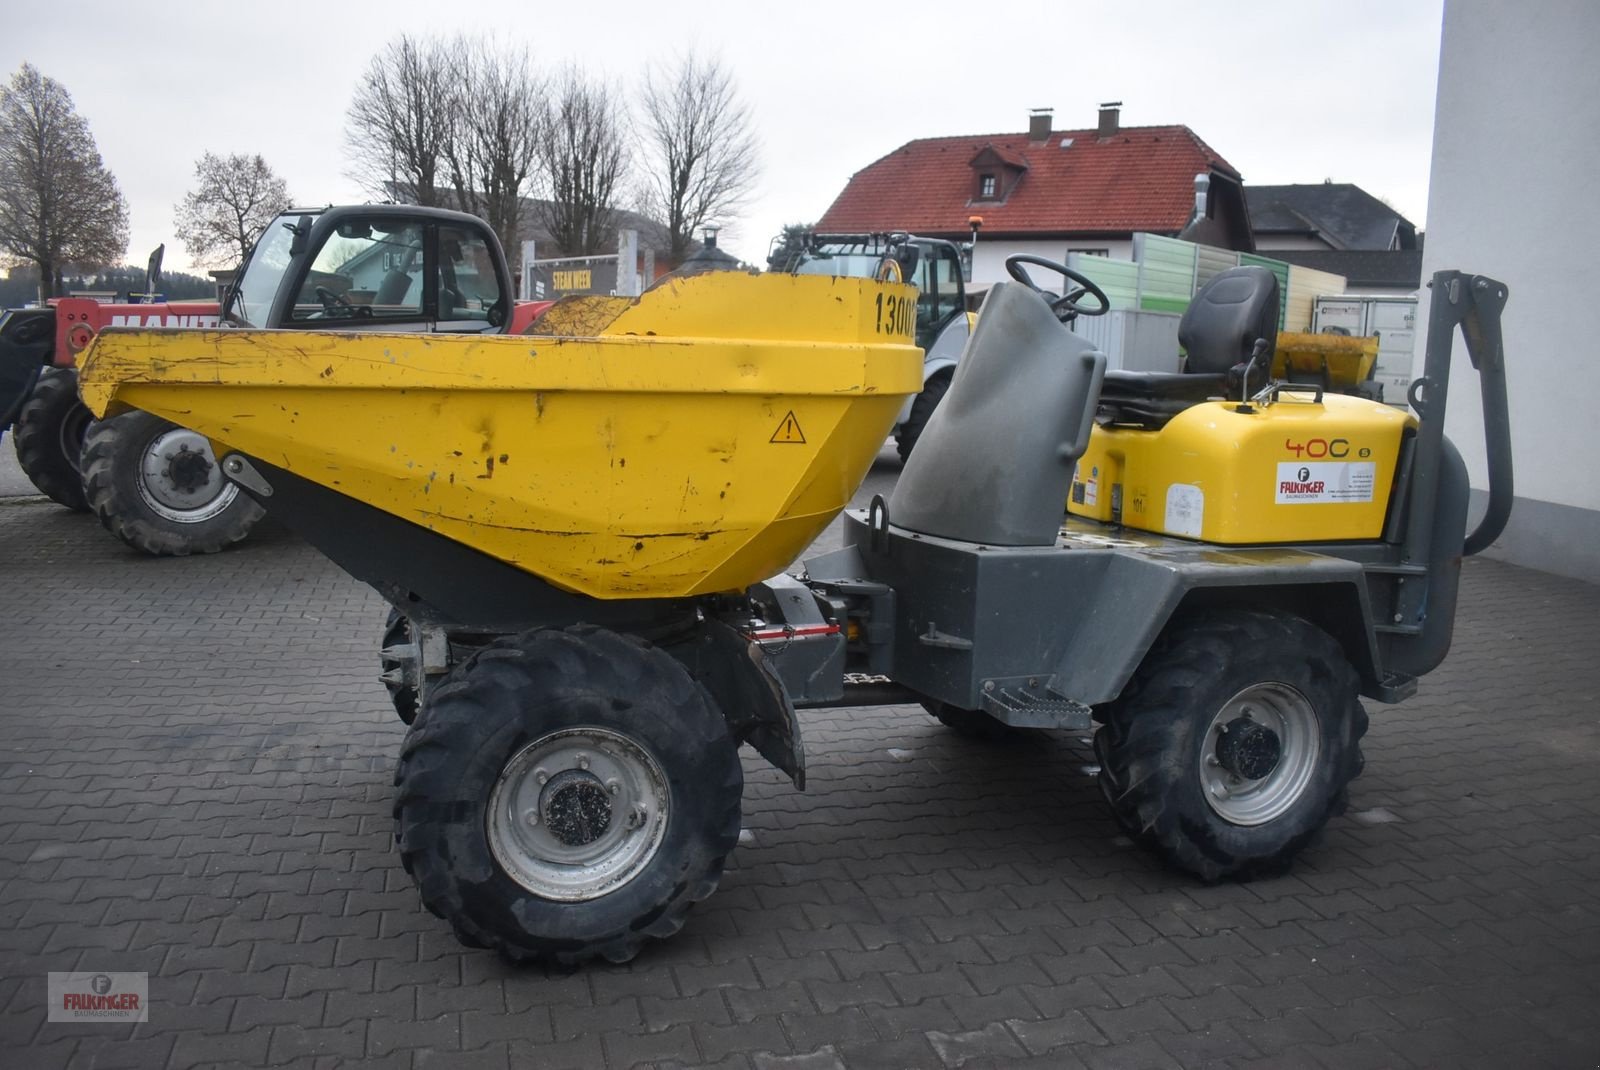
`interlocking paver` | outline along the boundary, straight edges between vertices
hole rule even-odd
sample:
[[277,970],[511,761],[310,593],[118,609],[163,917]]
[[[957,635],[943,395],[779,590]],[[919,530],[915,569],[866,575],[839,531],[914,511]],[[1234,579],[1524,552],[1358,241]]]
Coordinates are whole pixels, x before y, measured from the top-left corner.
[[[803,713],[812,789],[802,796],[753,756],[746,760],[745,841],[734,855],[721,892],[695,910],[681,936],[624,967],[517,968],[461,946],[422,906],[390,850],[390,772],[402,730],[372,676],[379,600],[280,529],[213,558],[153,562],[126,551],[87,519],[40,504],[0,504],[0,682],[0,899],[13,908],[0,917],[0,1043],[30,1066],[372,1066],[715,1067],[733,1070],[867,1070],[914,1066],[1576,1066],[1600,1062],[1600,980],[1599,837],[1600,677],[1591,654],[1600,626],[1600,589],[1486,561],[1468,561],[1453,654],[1405,706],[1377,707],[1350,807],[1288,877],[1207,887],[1166,870],[1123,837],[1102,809],[1080,738],[1045,734],[1021,746],[966,745],[913,707]],[[151,1022],[121,1028],[44,1022],[43,973],[79,967],[151,973]]]

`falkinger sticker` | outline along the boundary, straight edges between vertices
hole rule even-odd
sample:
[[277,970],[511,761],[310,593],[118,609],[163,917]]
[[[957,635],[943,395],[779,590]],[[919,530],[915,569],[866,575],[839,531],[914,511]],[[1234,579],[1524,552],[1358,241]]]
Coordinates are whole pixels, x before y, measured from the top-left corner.
[[148,974],[144,972],[87,972],[49,972],[47,976],[48,1022],[148,1022]]
[[1363,503],[1373,501],[1375,478],[1375,463],[1370,461],[1355,462],[1280,462],[1277,466],[1276,504],[1325,503]]

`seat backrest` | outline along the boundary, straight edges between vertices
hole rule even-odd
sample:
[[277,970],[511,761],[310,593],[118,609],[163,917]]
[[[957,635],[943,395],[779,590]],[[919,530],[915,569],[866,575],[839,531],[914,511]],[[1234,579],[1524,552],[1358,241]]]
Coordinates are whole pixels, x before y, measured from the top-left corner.
[[412,285],[412,278],[404,271],[392,270],[385,275],[373,300],[376,306],[397,305],[405,298]]
[[1187,354],[1186,372],[1218,375],[1249,361],[1255,343],[1263,338],[1268,344],[1265,360],[1269,368],[1276,341],[1280,310],[1278,278],[1270,271],[1261,266],[1242,266],[1223,271],[1207,282],[1195,296],[1179,322],[1179,341]]
[[1061,324],[1040,294],[1019,283],[1005,282],[991,287],[946,395],[928,421],[889,499],[889,522],[923,534],[993,545],[1051,545],[1059,533],[1075,462],[1086,448],[1105,365],[1105,355]]

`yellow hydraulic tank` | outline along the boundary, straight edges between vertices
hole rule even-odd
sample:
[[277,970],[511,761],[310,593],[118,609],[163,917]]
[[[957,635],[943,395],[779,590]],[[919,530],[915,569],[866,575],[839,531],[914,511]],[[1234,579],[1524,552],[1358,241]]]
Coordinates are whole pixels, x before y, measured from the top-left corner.
[[1157,430],[1115,426],[1094,428],[1086,453],[1077,461],[1068,508],[1071,514],[1151,532],[1231,545],[1375,539],[1381,537],[1404,431],[1417,425],[1413,416],[1379,403],[1341,394],[1326,394],[1319,403],[1312,392],[1292,391],[1267,404],[1210,401],[1190,406]]
[[847,503],[877,454],[905,398],[921,389],[922,354],[912,341],[916,289],[872,280],[729,272],[671,281],[638,298],[571,298],[548,310],[537,335],[482,336],[233,330],[102,331],[81,364],[81,395],[97,415],[141,408],[207,435],[219,457],[234,449],[437,532],[571,590],[599,598],[676,597],[741,589],[786,567]]

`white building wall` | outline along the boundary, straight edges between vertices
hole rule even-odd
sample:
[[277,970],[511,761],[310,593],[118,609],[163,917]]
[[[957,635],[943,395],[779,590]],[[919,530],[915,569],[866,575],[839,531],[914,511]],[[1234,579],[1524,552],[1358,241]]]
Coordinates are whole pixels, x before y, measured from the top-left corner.
[[[1600,237],[1594,190],[1600,171],[1600,67],[1594,56],[1600,41],[1600,4],[1590,0],[1546,0],[1528,5],[1498,0],[1445,0],[1423,278],[1451,267],[1498,278],[1510,288],[1504,326],[1517,499],[1510,526],[1493,552],[1514,561],[1600,582],[1600,443],[1594,427],[1600,408],[1600,356],[1596,353],[1594,256]],[[1447,432],[1469,462],[1475,489],[1487,485],[1477,381],[1459,342],[1451,380]],[[1419,300],[1418,328],[1427,324],[1429,293],[1425,286]],[[1418,344],[1416,374],[1421,373],[1422,346]]]
[[[1008,278],[1003,263],[1008,256],[1019,254],[1029,254],[1059,263],[1065,263],[1068,252],[1094,249],[1107,250],[1110,257],[1125,260],[1132,258],[1132,239],[1111,240],[1053,241],[1028,241],[986,240],[980,232],[974,253],[973,272],[973,286],[985,286]],[[1036,276],[1041,285],[1049,285],[1044,272]]]

